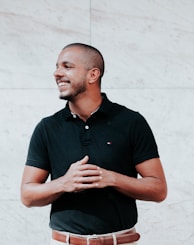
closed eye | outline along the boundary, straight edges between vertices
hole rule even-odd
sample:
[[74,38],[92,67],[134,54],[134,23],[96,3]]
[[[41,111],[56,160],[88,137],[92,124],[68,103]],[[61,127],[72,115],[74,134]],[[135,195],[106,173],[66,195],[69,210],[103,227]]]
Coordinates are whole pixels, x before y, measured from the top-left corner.
[[57,64],[56,65],[56,69],[60,68],[58,67],[60,66],[64,67],[66,69],[70,69],[74,68],[74,65],[68,62],[63,62],[61,65]]
[[71,66],[66,64],[65,66],[64,64],[64,68],[69,69],[74,68]]
[[64,68],[69,69],[70,69],[74,67],[72,63],[67,62],[63,62],[63,64],[62,64]]

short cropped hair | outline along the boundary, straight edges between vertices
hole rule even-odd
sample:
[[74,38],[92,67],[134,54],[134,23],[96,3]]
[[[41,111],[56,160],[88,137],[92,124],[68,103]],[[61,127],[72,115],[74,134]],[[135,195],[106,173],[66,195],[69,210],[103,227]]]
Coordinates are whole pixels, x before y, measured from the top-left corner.
[[104,59],[100,51],[94,47],[93,46],[82,43],[73,43],[66,45],[63,49],[63,50],[70,47],[78,47],[82,49],[86,52],[87,57],[89,60],[88,68],[91,69],[96,67],[97,68],[100,70],[100,79],[101,79],[104,73],[105,68]]

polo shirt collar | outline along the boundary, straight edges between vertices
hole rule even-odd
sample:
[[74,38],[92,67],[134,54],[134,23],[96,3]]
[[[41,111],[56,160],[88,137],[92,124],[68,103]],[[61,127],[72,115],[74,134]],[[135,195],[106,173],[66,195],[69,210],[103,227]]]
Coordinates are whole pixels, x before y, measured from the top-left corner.
[[[105,93],[101,93],[103,99],[101,104],[97,112],[100,113],[104,114],[105,116],[111,113],[111,108],[112,102],[108,99],[106,94]],[[65,108],[64,107],[64,112],[65,120],[67,120],[73,118],[73,116],[70,110],[68,102],[67,101]]]
[[98,111],[104,114],[105,115],[109,115],[111,113],[112,109],[112,102],[110,101],[105,93],[101,93],[103,99],[100,107]]

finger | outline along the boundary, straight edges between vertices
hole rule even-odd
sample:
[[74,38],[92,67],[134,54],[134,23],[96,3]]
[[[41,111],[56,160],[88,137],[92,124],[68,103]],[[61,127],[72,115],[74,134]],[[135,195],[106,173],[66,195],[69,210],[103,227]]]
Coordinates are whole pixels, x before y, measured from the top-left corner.
[[91,172],[90,176],[91,175],[93,175],[93,174],[97,175],[101,174],[100,168],[96,165],[92,164],[86,164],[88,163],[80,165],[79,166],[79,170],[82,171],[82,174],[88,175],[88,172],[85,171],[94,171],[96,172]]
[[81,164],[86,164],[88,162],[89,158],[87,155],[85,156],[80,160],[78,162]]

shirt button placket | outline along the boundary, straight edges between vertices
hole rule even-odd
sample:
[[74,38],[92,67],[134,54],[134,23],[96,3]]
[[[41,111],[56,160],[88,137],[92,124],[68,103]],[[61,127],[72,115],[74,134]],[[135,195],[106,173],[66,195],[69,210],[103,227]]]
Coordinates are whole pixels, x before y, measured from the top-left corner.
[[91,144],[91,138],[90,129],[89,125],[86,124],[84,127],[83,143],[83,144],[89,146],[87,145]]
[[89,128],[89,126],[87,125],[85,125],[85,129],[88,130]]

